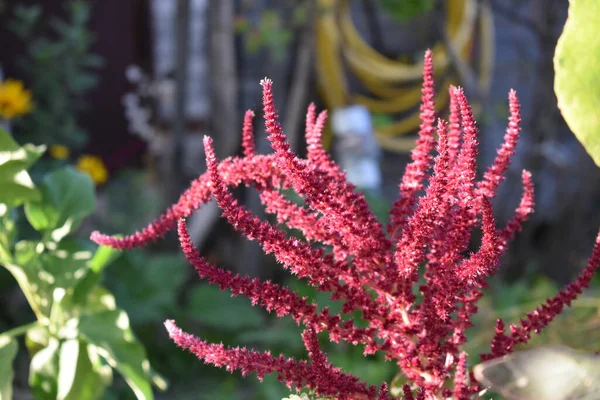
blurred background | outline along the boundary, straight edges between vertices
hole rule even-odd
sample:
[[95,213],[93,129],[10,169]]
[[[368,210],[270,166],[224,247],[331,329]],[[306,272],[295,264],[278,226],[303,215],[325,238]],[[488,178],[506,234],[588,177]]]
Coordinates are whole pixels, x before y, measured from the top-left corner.
[[[485,349],[496,317],[516,318],[564,285],[586,264],[600,221],[600,172],[562,119],[554,92],[553,53],[567,16],[567,0],[90,0],[0,1],[0,78],[20,80],[35,105],[21,116],[4,122],[19,143],[47,144],[49,151],[39,163],[39,171],[68,163],[89,174],[97,185],[97,209],[76,234],[85,239],[92,230],[129,235],[159,216],[204,169],[203,135],[214,137],[218,158],[239,155],[243,111],[254,109],[258,152],[269,152],[262,123],[260,80],[266,76],[274,80],[275,98],[285,132],[297,154],[304,155],[304,117],[310,101],[330,114],[324,142],[355,184],[366,193],[374,212],[383,220],[398,191],[398,185],[417,132],[423,53],[428,47],[435,51],[438,114],[447,114],[447,85],[462,85],[476,110],[481,137],[480,169],[490,164],[501,142],[508,118],[507,91],[516,89],[522,104],[522,134],[515,157],[494,205],[500,225],[511,217],[521,195],[520,173],[523,168],[532,171],[536,188],[536,212],[510,247],[470,336],[473,349]],[[118,304],[129,313],[134,331],[146,348],[151,364],[170,384],[157,398],[198,399],[280,399],[290,392],[272,378],[263,385],[205,366],[169,342],[161,322],[170,317],[182,322],[187,329],[211,341],[245,345],[303,357],[303,349],[298,329],[291,320],[279,320],[200,281],[179,252],[174,234],[146,249],[126,252],[105,272],[104,283],[114,292]],[[323,305],[340,306],[286,275],[256,244],[241,238],[222,220],[215,204],[207,204],[189,219],[192,238],[214,264],[245,274],[287,283],[305,295],[316,296]],[[590,295],[562,317],[571,323],[556,323],[540,340],[598,351],[599,303],[593,295],[599,286],[597,281]],[[359,349],[328,344],[332,361],[371,382],[394,379],[396,368],[376,357],[364,360]],[[3,270],[0,276],[0,331],[32,318],[27,303],[12,276]],[[27,399],[27,354],[17,359],[14,389]],[[240,187],[235,193],[252,211],[264,216],[256,191]],[[125,382],[117,380],[104,397],[118,399],[133,398]]]

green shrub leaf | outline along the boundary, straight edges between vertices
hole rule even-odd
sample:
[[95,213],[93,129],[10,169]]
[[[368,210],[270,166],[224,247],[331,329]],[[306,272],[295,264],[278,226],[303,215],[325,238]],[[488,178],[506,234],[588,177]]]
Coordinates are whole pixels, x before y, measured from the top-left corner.
[[600,93],[600,33],[600,3],[596,0],[570,0],[569,15],[562,34],[558,41],[554,58],[555,78],[554,87],[559,107],[566,122],[598,166],[600,166]]
[[106,386],[103,378],[98,371],[96,371],[88,353],[88,347],[86,343],[76,339],[71,339],[62,343],[60,350],[59,364],[58,387],[57,391],[59,399],[70,400],[95,400],[101,398]]
[[13,362],[18,350],[18,345],[15,339],[9,337],[0,335],[0,400],[12,400],[12,383],[14,375],[13,370]]
[[22,147],[15,142],[9,133],[0,128],[0,188],[0,202],[10,207],[18,206],[27,201],[35,200],[39,200],[40,194],[26,170],[44,153],[46,147],[40,146],[26,145]]
[[100,312],[80,317],[78,323],[78,329],[82,339],[98,348],[102,357],[115,369],[122,375],[139,400],[149,400],[154,398],[150,382],[150,367],[143,346],[137,341],[130,327],[129,319],[124,311],[116,310]]
[[48,346],[38,351],[33,357],[31,361],[30,367],[29,384],[33,393],[35,398],[42,399],[53,399],[57,398],[58,388],[59,356],[60,342],[55,338],[50,338]]
[[42,195],[42,200],[38,202],[26,203],[25,212],[28,220],[37,231],[49,231],[52,239],[57,242],[77,228],[82,219],[89,215],[95,208],[95,191],[93,182],[87,174],[78,171],[71,167],[65,167],[48,174],[40,188]]

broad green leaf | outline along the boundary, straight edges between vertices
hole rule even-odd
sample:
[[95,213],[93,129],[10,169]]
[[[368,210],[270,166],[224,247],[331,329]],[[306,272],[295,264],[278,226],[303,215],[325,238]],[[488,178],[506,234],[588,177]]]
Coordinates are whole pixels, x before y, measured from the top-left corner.
[[72,241],[64,241],[59,243],[55,249],[44,252],[40,258],[43,270],[53,277],[52,287],[58,287],[68,289],[73,287],[78,281],[82,280],[89,269],[89,263],[92,257],[92,252],[82,248]]
[[[117,309],[115,297],[110,291],[103,287],[98,285],[95,285],[85,292],[85,302],[76,301],[74,305],[81,308],[77,311],[81,314],[89,314],[107,311],[112,311]],[[77,285],[75,293],[75,299],[77,296],[77,290],[79,289],[79,285]],[[80,285],[84,283],[84,280]]]
[[78,171],[71,167],[64,167],[49,174],[45,177],[40,189],[42,193],[42,200],[38,202],[26,203],[25,212],[28,220],[37,231],[49,231],[52,239],[57,242],[77,228],[82,219],[89,215],[95,208],[95,193],[94,184],[87,174]]
[[264,316],[260,309],[252,306],[247,297],[231,297],[230,292],[226,291],[221,291],[218,287],[210,285],[202,285],[193,289],[190,296],[189,309],[189,316],[197,320],[203,324],[212,328],[227,330],[236,330],[256,328],[262,327],[264,322]]
[[60,349],[57,400],[95,400],[101,397],[106,387],[103,377],[96,371],[88,353],[88,347],[86,343],[76,339],[71,339],[63,342]]
[[30,166],[38,160],[45,150],[45,146],[40,146],[26,145],[21,147],[14,141],[9,133],[0,128],[0,188],[0,202],[12,207],[18,206],[27,201],[39,200],[40,195],[27,171]]
[[98,280],[88,285],[89,273],[83,280],[78,283],[70,299],[71,315],[75,317],[108,311],[112,311],[117,309],[115,297],[111,292],[98,284]]
[[18,346],[17,341],[10,337],[0,335],[0,400],[12,400],[12,383],[14,375],[13,370],[13,362],[18,350]]
[[0,172],[3,174],[14,174],[29,168],[44,154],[46,147],[44,146],[35,146],[31,144],[20,145],[14,140],[10,134],[0,127]]
[[121,310],[112,310],[83,316],[79,318],[77,326],[82,339],[97,347],[100,354],[110,365],[120,373],[131,388],[139,400],[154,399],[149,377],[150,367],[143,347],[136,339],[130,327],[129,320],[126,313]]
[[88,269],[86,273],[81,280],[77,282],[73,290],[73,294],[72,299],[73,304],[79,307],[87,307],[90,296],[90,291],[94,289],[101,279],[101,275],[90,269]]
[[555,78],[554,87],[558,102],[558,106],[565,120],[577,138],[583,145],[596,164],[600,167],[600,76],[598,72],[600,68],[600,3],[596,0],[569,0],[569,15],[562,34],[558,41],[554,58]]
[[42,349],[35,354],[31,361],[30,367],[29,384],[33,393],[35,398],[42,399],[53,399],[57,398],[58,386],[59,360],[59,354],[60,342],[55,338],[50,338],[48,346]]

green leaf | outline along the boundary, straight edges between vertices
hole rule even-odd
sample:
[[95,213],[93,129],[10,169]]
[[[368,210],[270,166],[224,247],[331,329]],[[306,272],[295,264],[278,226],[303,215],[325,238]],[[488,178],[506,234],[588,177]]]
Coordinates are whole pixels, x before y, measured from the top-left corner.
[[63,342],[60,348],[57,399],[72,400],[95,400],[100,398],[106,388],[106,383],[104,378],[95,368],[90,358],[88,351],[88,347],[86,343],[76,339],[71,339]]
[[75,249],[64,246],[62,241],[56,249],[47,251],[42,254],[40,258],[43,270],[53,277],[52,287],[58,287],[68,289],[72,287],[84,277],[88,269],[88,262],[92,255],[90,251],[79,249]]
[[14,375],[13,370],[13,362],[18,350],[18,345],[15,339],[0,335],[0,400],[12,400],[12,383]]
[[65,167],[48,174],[40,188],[42,195],[42,201],[26,204],[25,211],[28,220],[36,230],[49,232],[52,239],[57,242],[77,228],[82,219],[92,213],[95,208],[95,193],[94,184],[87,174],[78,171],[71,167]]
[[143,400],[153,399],[153,394],[150,383],[150,377],[149,364],[143,347],[136,339],[129,325],[129,319],[123,310],[113,310],[83,316],[79,318],[77,327],[82,339],[98,348],[101,356],[115,369],[122,375],[135,394],[138,399]]
[[600,76],[598,72],[600,68],[600,3],[596,0],[570,0],[568,18],[561,36],[558,41],[554,58],[555,77],[554,88],[557,96],[559,109],[570,128],[597,165],[600,166]]
[[91,272],[76,286],[71,299],[71,309],[72,315],[84,315],[107,311],[117,310],[115,297],[111,292],[102,286],[98,285],[99,277],[92,282],[88,281],[91,273],[94,277],[98,274]]
[[0,128],[0,186],[2,189],[0,192],[0,203],[4,203],[9,207],[15,207],[27,201],[38,200],[40,195],[27,171],[30,166],[38,160],[45,150],[44,146],[37,147],[32,145],[19,146],[13,139],[9,133]]
[[31,361],[30,367],[29,384],[33,393],[35,398],[44,399],[53,399],[57,398],[58,388],[59,358],[59,354],[60,342],[55,338],[50,338],[48,346],[42,349],[35,354]]
[[36,146],[29,144],[21,146],[12,138],[11,134],[0,127],[0,169],[1,173],[14,174],[27,169],[33,165],[45,152],[45,146]]
[[105,288],[101,286],[94,286],[88,293],[86,306],[82,312],[89,313],[95,313],[107,311],[112,311],[117,310],[115,297],[110,291]]
[[190,296],[189,309],[189,316],[210,327],[222,330],[238,330],[262,327],[264,322],[264,314],[257,308],[251,305],[249,299],[242,297],[232,297],[228,291],[221,291],[218,287],[210,285],[201,285],[193,289]]
[[95,348],[82,341],[73,338],[62,341],[55,337],[48,336],[48,330],[40,329],[31,335],[27,336],[29,349],[34,342],[34,347],[44,346],[33,355],[30,370],[30,384],[36,398],[53,398],[63,400],[95,400],[100,398],[105,389],[112,381],[112,375],[109,367],[101,363]]

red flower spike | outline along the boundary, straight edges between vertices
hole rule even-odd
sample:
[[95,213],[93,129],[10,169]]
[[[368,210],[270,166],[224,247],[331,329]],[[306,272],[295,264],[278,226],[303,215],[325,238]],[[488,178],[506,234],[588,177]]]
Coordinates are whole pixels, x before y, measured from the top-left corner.
[[378,400],[390,400],[387,384],[384,381],[380,386],[379,394],[378,396]]
[[435,130],[435,90],[434,85],[432,51],[428,50],[425,52],[422,92],[422,101],[420,111],[420,115],[421,123],[416,147],[411,152],[412,163],[408,164],[399,187],[401,196],[393,205],[390,214],[390,223],[388,226],[388,232],[393,238],[397,232],[402,229],[413,208],[416,203],[416,196],[418,191],[422,189],[427,170],[429,169],[432,159],[431,152],[435,146],[435,140],[434,136]]
[[[168,232],[174,229],[178,219],[188,217],[203,204],[209,201],[211,196],[208,173],[204,173],[192,183],[190,187],[180,197],[177,203],[172,206],[154,222],[139,232],[122,238],[109,236],[96,231],[91,234],[91,240],[98,244],[121,250],[144,246],[161,238]],[[272,155],[259,155],[253,158],[231,159],[223,160],[219,167],[223,179],[228,185],[237,186],[243,182],[254,181],[260,186],[267,186],[272,180],[283,181],[284,177],[276,166]]]
[[242,233],[250,240],[257,240],[267,254],[274,254],[277,260],[301,278],[310,277],[310,282],[323,291],[332,291],[340,299],[367,313],[374,312],[376,307],[374,302],[358,281],[347,281],[346,285],[340,284],[336,271],[341,268],[348,269],[348,267],[342,267],[344,262],[333,263],[333,260],[323,260],[323,251],[319,249],[314,249],[308,244],[295,239],[288,239],[283,231],[278,230],[268,223],[260,220],[240,205],[227,190],[218,171],[218,163],[214,151],[211,138],[205,137],[204,142],[208,171],[213,194],[219,206],[223,211],[223,215],[234,228]]
[[527,319],[522,319],[520,324],[511,326],[511,333],[507,336],[502,332],[497,332],[493,340],[491,357],[487,357],[488,359],[502,356],[508,353],[516,345],[528,342],[532,332],[539,333],[557,316],[562,312],[565,307],[569,307],[573,301],[581,294],[584,289],[588,287],[595,273],[600,266],[600,232],[599,232],[591,255],[586,266],[580,275],[576,279],[562,290],[554,297],[549,299],[542,305],[533,311],[527,314]]
[[[306,203],[312,208],[320,213],[330,227],[330,232],[339,234],[346,246],[354,248],[354,255],[360,259],[372,260],[370,268],[361,270],[366,284],[374,284],[375,273],[382,273],[382,265],[386,259],[385,252],[390,248],[391,244],[385,236],[381,225],[370,211],[363,195],[355,194],[353,185],[348,184],[335,170],[329,170],[327,174],[315,173],[292,152],[279,123],[272,92],[272,81],[265,79],[260,82],[263,87],[263,102],[266,130],[269,135],[269,140],[278,157],[278,165],[290,180],[292,185],[296,192],[305,197]],[[361,268],[361,263],[355,263],[357,268]]]
[[265,374],[277,373],[279,379],[289,387],[304,387],[316,390],[320,395],[329,396],[336,396],[340,399],[349,399],[358,398],[352,396],[375,396],[375,389],[359,382],[358,378],[340,372],[329,367],[331,380],[324,380],[319,374],[319,369],[313,367],[302,361],[298,362],[292,358],[286,358],[282,355],[275,357],[268,352],[259,352],[247,350],[243,348],[227,348],[221,344],[211,344],[184,332],[173,321],[169,320],[164,323],[170,337],[178,346],[189,351],[207,364],[211,364],[220,367],[225,367],[229,373],[239,369],[243,377],[253,372],[257,374],[258,379],[262,380]]
[[[305,137],[307,138],[313,134],[316,117],[316,107],[315,103],[310,103],[308,107],[305,122]],[[307,143],[309,148],[310,146],[311,145]]]
[[504,179],[504,174],[510,165],[510,161],[515,152],[515,149],[519,138],[521,118],[520,113],[520,106],[515,90],[509,91],[509,111],[510,113],[508,125],[504,138],[504,142],[499,150],[493,163],[484,175],[483,181],[478,184],[478,191],[480,195],[490,198],[494,197],[499,185]]
[[[323,147],[322,140],[322,135],[328,115],[326,111],[322,111],[318,116],[312,127],[312,131],[307,131],[306,135],[307,147],[307,159],[312,163],[323,166],[329,166],[329,168],[333,168],[335,164],[332,163],[327,153]],[[336,172],[341,171],[337,167]]]
[[243,123],[242,140],[242,144],[243,152],[244,156],[248,158],[254,156],[255,154],[254,134],[253,127],[253,120],[255,113],[251,110],[247,110],[245,114]]
[[524,222],[526,222],[529,217],[533,212],[535,203],[534,200],[534,188],[531,173],[523,169],[522,176],[522,180],[524,189],[521,200],[514,217],[510,220],[505,228],[499,234],[502,240],[501,250],[505,251],[507,243],[512,240],[515,234],[520,231]]
[[496,232],[495,221],[493,214],[492,206],[489,200],[484,197],[483,204],[482,227],[483,234],[482,243],[479,251],[474,254],[463,263],[457,266],[456,274],[460,282],[466,282],[469,289],[475,285],[480,285],[481,279],[491,275],[495,270],[498,264],[500,255],[500,239]]
[[414,396],[413,395],[412,390],[409,384],[404,384],[403,387],[404,400],[414,400]]
[[316,305],[308,303],[306,299],[299,296],[293,291],[270,282],[264,282],[256,278],[252,279],[235,275],[230,271],[217,268],[208,263],[198,252],[192,243],[186,228],[184,220],[179,220],[178,225],[178,232],[182,250],[187,259],[196,270],[200,278],[208,279],[209,283],[218,285],[223,290],[231,290],[233,296],[243,295],[249,298],[253,305],[259,305],[270,312],[275,312],[279,318],[289,314],[296,321],[314,329],[318,332],[326,329],[330,336],[347,341],[352,341],[370,346],[379,347],[373,339],[371,330],[358,328],[351,324],[347,326],[340,326],[341,318],[337,316],[331,316],[325,310],[317,314]]
[[[306,362],[269,354],[208,343],[181,331],[171,320],[165,324],[173,341],[208,363],[247,375],[255,371],[260,380],[267,373],[276,373],[282,382],[296,390],[307,388],[334,399],[382,400],[391,398],[386,383],[370,387],[330,364],[320,346],[316,334],[326,330],[330,340],[362,346],[364,354],[382,352],[386,360],[394,361],[409,382],[403,387],[405,399],[472,398],[480,388],[468,369],[464,347],[477,305],[507,246],[533,211],[534,195],[531,173],[523,171],[523,194],[514,216],[503,229],[496,228],[491,203],[513,156],[520,130],[520,107],[514,90],[509,93],[510,115],[504,141],[494,161],[479,183],[476,179],[477,130],[471,109],[461,88],[451,88],[449,125],[440,119],[435,127],[432,53],[426,53],[419,139],[400,185],[402,197],[393,204],[387,234],[370,210],[364,196],[347,182],[345,174],[327,154],[320,141],[327,113],[317,115],[315,105],[309,107],[306,120],[307,159],[301,159],[292,152],[279,124],[269,79],[262,82],[266,130],[274,153],[269,155],[255,154],[251,112],[246,112],[242,136],[243,156],[217,161],[209,138],[205,142],[208,171],[199,177],[166,213],[142,231],[121,239],[94,233],[91,237],[98,243],[121,249],[141,246],[160,237],[177,226],[183,252],[200,277],[236,296],[241,295],[279,317],[288,316],[305,327],[303,338],[309,354]],[[317,306],[288,288],[266,281],[241,276],[209,264],[192,244],[183,219],[213,196],[228,222],[250,240],[255,240],[287,269],[321,291],[332,292],[332,299],[343,301],[342,314],[332,314],[327,307],[318,312]],[[481,355],[484,360],[505,355],[543,329],[588,286],[600,263],[600,233],[589,261],[579,277],[559,293],[506,329],[503,320],[497,320],[490,353]],[[276,226],[259,219],[236,201],[229,189],[243,184],[256,186],[267,211],[276,217]],[[467,255],[473,228],[480,226],[483,233],[480,249]],[[303,207],[291,202],[283,194],[290,188],[304,199]],[[289,238],[279,225],[302,231],[303,239]],[[348,315],[358,310],[367,326],[359,328]]]
[[461,146],[461,138],[462,134],[460,113],[460,109],[457,98],[454,94],[455,88],[453,85],[448,88],[450,95],[450,102],[449,107],[450,111],[449,116],[449,123],[448,142],[450,163],[453,166],[456,162]]
[[286,199],[282,193],[276,190],[264,190],[259,195],[267,213],[275,215],[279,224],[283,224],[290,228],[299,230],[309,242],[321,243],[332,247],[336,260],[346,260],[349,255],[349,249],[343,244],[339,235],[330,232],[326,223],[315,213]]
[[409,279],[413,282],[417,281],[415,274],[417,267],[425,260],[426,254],[425,249],[426,242],[434,230],[439,211],[442,206],[443,196],[446,190],[447,181],[446,173],[448,169],[448,147],[445,122],[439,119],[438,126],[438,134],[440,138],[439,153],[434,162],[434,172],[429,186],[420,201],[417,208],[404,231],[400,240],[396,247],[395,259],[401,279]]
[[478,142],[477,138],[478,134],[473,113],[462,88],[456,88],[453,94],[457,102],[460,109],[463,130],[464,134],[462,147],[458,155],[457,162],[453,171],[453,177],[456,182],[457,193],[458,199],[461,203],[460,207],[464,207],[473,201],[477,167],[476,160],[478,153]]
[[455,399],[460,400],[469,400],[472,394],[469,388],[467,368],[467,356],[465,352],[461,352],[456,368],[454,387],[453,394]]

